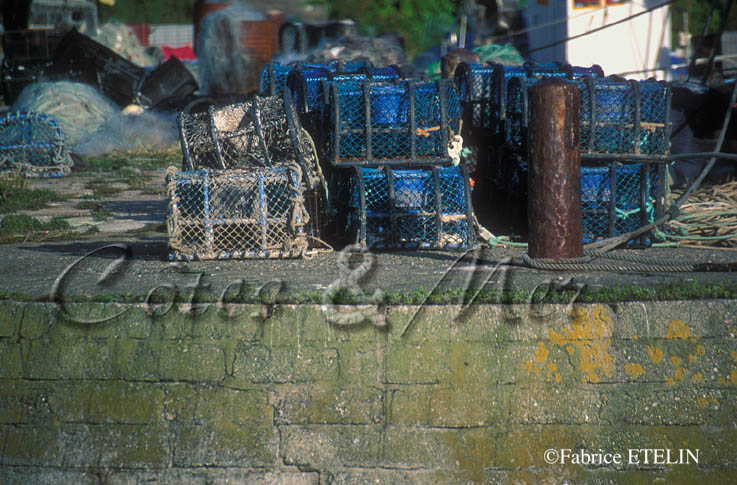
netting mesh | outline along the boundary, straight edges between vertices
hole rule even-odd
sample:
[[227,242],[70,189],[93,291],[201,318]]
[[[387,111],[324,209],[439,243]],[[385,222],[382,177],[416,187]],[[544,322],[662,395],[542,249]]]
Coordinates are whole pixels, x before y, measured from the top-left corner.
[[330,93],[328,126],[330,151],[329,158],[332,163],[379,161],[383,163],[400,162],[404,165],[414,163],[451,163],[447,145],[451,135],[459,132],[460,108],[458,93],[452,84],[446,81],[430,82],[401,81],[393,83],[384,83],[369,81],[361,83],[350,82],[331,84]]
[[[658,166],[642,164],[614,164],[609,167],[598,166],[594,167],[586,166],[581,168],[581,187],[582,217],[584,242],[590,242],[594,240],[627,233],[653,222],[656,210],[658,183]],[[643,239],[641,243],[646,244],[650,242]]]
[[656,81],[628,81],[608,78],[602,79],[587,78],[580,84],[581,102],[581,153],[666,155],[670,149],[670,88],[668,84]]
[[[538,80],[549,77],[557,77],[576,80],[592,77],[603,77],[603,72],[600,66],[596,65],[589,67],[574,66],[557,63],[537,64],[529,62],[523,65],[510,66],[490,63],[484,64],[461,63],[456,69],[455,80],[463,106],[464,126],[473,134],[473,138],[482,140],[486,137],[505,133],[505,126],[501,122],[506,115],[505,102],[515,95],[508,92],[511,79],[522,78],[528,87]],[[513,127],[517,136],[520,131],[519,127]],[[522,108],[516,107],[517,112]]]
[[348,234],[355,238],[357,243],[375,249],[398,249],[405,248],[428,249],[462,249],[470,247],[476,237],[471,220],[472,211],[468,197],[469,191],[467,172],[462,167],[427,167],[420,169],[396,169],[386,166],[382,168],[356,168],[350,172],[347,214],[346,221]]
[[14,171],[21,170],[28,175],[34,176],[63,176],[69,173],[73,164],[69,154],[63,130],[61,126],[55,118],[46,114],[29,112],[13,112],[0,119],[0,171]]
[[271,96],[275,95],[281,97],[286,89],[287,79],[290,72],[296,67],[292,64],[284,65],[277,62],[272,62],[264,67],[261,73],[259,83],[259,90],[262,96]]
[[[653,222],[660,199],[659,194],[660,169],[657,165],[636,163],[612,163],[606,166],[581,166],[581,195],[583,242],[587,243],[597,240],[627,233]],[[529,164],[516,153],[507,153],[508,157],[504,164],[497,184],[504,188],[509,202],[517,206],[525,207],[528,194],[528,178]],[[644,245],[650,245],[649,235],[645,235],[632,242]]]
[[252,168],[248,170],[214,170],[180,171],[172,167],[167,174],[168,204],[168,216],[167,221],[171,259],[186,259],[282,258],[304,256],[309,246],[303,229],[310,219],[304,207],[300,169],[296,164],[274,168]]
[[224,168],[220,164],[211,132],[210,117],[208,112],[203,112],[194,114],[180,113],[178,119],[178,123],[180,139],[183,155],[183,168],[186,170],[193,170],[197,168]]
[[494,66],[486,64],[471,64],[463,62],[456,68],[455,80],[461,102],[463,106],[464,126],[471,130],[479,130],[479,134],[489,136],[493,134],[491,130],[496,130],[496,110],[499,108],[492,103],[492,81]]

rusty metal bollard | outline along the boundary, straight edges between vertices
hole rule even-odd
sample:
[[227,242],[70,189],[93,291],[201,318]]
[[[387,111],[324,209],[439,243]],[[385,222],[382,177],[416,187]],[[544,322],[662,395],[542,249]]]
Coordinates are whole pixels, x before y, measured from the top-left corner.
[[533,258],[567,259],[583,257],[581,192],[580,177],[580,96],[576,85],[555,78],[543,81],[529,89],[530,125],[529,208],[528,212],[529,230],[528,255]]

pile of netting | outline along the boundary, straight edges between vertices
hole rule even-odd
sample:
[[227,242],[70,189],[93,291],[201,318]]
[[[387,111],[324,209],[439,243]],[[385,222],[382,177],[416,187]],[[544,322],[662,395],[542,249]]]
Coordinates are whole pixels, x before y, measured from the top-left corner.
[[111,49],[124,58],[139,66],[155,66],[157,63],[153,57],[147,55],[133,29],[120,22],[109,22],[102,25],[92,37],[96,41],[105,46]]
[[[668,239],[678,241],[681,246],[688,246],[737,247],[737,180],[720,185],[705,186],[692,193],[689,198],[680,208],[681,212],[680,216],[668,222],[665,227],[665,234]],[[681,195],[682,191],[673,191],[673,199]]]
[[241,45],[242,30],[244,21],[264,21],[266,16],[243,5],[238,5],[217,11],[209,15],[203,20],[197,41],[198,63],[198,82],[203,93],[223,93],[246,92],[250,90],[251,84],[255,84],[262,66],[253,58],[254,54]]
[[99,156],[111,153],[169,152],[177,148],[179,142],[175,115],[145,111],[137,114],[115,113],[94,131],[84,135],[73,145],[72,152],[77,155],[84,156]]
[[57,119],[64,131],[68,145],[73,146],[83,135],[97,130],[106,120],[119,111],[119,108],[92,86],[86,84],[61,81],[59,82],[45,82],[35,83],[26,87],[11,108],[10,112],[32,112],[50,115]]

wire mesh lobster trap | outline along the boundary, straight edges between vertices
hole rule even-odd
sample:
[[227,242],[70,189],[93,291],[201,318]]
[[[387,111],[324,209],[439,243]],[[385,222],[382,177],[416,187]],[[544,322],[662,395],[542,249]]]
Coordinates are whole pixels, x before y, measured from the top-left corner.
[[625,80],[618,78],[586,78],[580,83],[581,103],[580,121],[581,125],[581,153],[589,158],[600,153],[602,159],[611,154],[629,154],[655,156],[664,156],[669,153],[671,125],[670,120],[671,92],[670,86],[666,82]]
[[401,169],[385,166],[381,168],[353,167],[342,172],[341,223],[345,226],[347,235],[359,245],[373,249],[466,249],[472,246],[475,240],[468,174],[464,166],[446,167],[426,166],[421,168]]
[[322,117],[324,113],[324,108],[326,99],[321,86],[326,82],[331,83],[335,81],[361,81],[369,79],[377,81],[389,81],[403,77],[402,72],[398,66],[391,66],[380,68],[373,67],[370,63],[361,61],[338,63],[325,66],[312,66],[308,68],[301,68],[293,70],[287,78],[287,87],[292,92],[297,109],[301,115],[313,114],[313,116]]
[[540,79],[551,77],[559,77],[573,80],[594,77],[603,77],[604,73],[600,66],[584,67],[558,63],[537,64],[529,61],[523,65],[509,66],[494,63],[476,64],[463,62],[456,68],[455,81],[459,91],[464,115],[464,126],[473,138],[483,140],[505,132],[504,122],[507,111],[505,104],[509,98],[508,87],[511,80],[516,78],[527,80],[529,85]]
[[449,152],[449,142],[455,134],[459,134],[460,120],[460,105],[457,91],[451,82],[444,80],[432,82],[420,82],[412,80],[404,80],[391,83],[368,81],[360,83],[333,83],[330,87],[330,94],[328,110],[328,160],[335,165],[354,165],[373,166],[389,164],[406,166],[420,164],[450,165],[454,162]]
[[[662,197],[660,179],[663,175],[655,165],[638,163],[628,164],[612,163],[608,166],[581,166],[582,227],[584,243],[628,233],[653,222],[662,202]],[[649,246],[651,242],[650,233],[629,242],[634,245]]]
[[68,149],[62,127],[54,117],[43,113],[25,112],[13,112],[0,119],[0,171],[15,171],[20,170],[30,176],[44,176],[51,177],[68,175],[73,164]]
[[309,215],[304,206],[301,168],[295,164],[271,168],[254,168],[248,169],[179,171],[172,166],[167,173],[168,209],[167,225],[171,260],[271,258],[283,258],[306,257],[309,247],[305,226],[309,221]]
[[208,113],[189,115],[182,114],[179,119],[180,139],[184,156],[184,169],[191,170],[200,168],[223,169],[258,167],[272,167],[297,161],[303,171],[305,187],[310,191],[322,183],[316,152],[309,135],[302,128],[289,96],[285,94],[282,98],[276,97],[255,97],[252,101],[220,107],[211,106]]

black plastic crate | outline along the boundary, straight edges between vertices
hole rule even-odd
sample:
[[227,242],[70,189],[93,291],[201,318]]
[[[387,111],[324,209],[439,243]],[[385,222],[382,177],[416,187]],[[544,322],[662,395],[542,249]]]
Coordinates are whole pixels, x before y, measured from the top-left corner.
[[98,87],[102,92],[119,106],[124,107],[138,100],[138,93],[146,75],[146,70],[138,66],[119,55],[107,47],[72,29],[65,35],[54,52],[51,74],[58,78],[66,78],[73,81],[86,83]]
[[181,61],[175,57],[171,58],[158,66],[147,74],[140,87],[140,91],[136,92],[136,99],[141,106],[151,107],[156,105],[163,100],[170,97],[183,96],[187,96],[197,91],[199,87],[194,77]]

